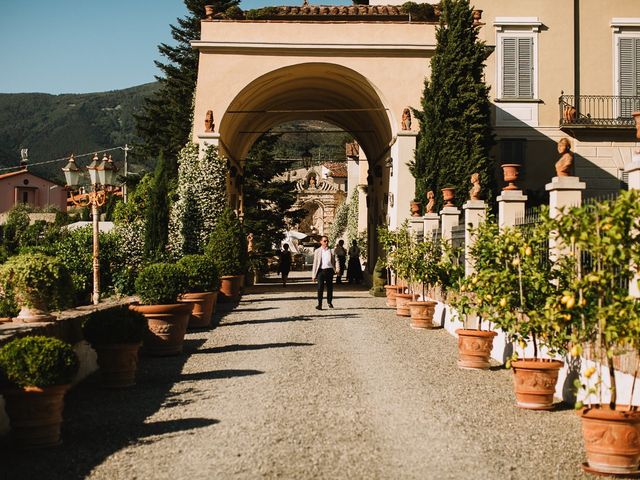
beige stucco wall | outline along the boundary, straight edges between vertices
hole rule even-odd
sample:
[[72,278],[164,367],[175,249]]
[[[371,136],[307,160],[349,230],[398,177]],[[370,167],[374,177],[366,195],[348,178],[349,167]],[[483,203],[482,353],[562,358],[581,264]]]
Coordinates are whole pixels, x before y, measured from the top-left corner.
[[28,189],[29,193],[29,202],[33,207],[43,208],[49,205],[54,206],[62,211],[66,211],[66,202],[67,194],[63,187],[47,180],[28,173],[25,173],[0,179],[0,212],[5,212],[9,210],[17,203],[22,203],[22,197],[16,199],[16,189]]

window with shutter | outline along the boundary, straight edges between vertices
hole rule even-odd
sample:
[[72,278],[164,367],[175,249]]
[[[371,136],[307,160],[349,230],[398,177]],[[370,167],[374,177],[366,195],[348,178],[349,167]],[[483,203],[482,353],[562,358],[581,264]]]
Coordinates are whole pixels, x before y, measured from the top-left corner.
[[532,99],[534,96],[534,89],[533,80],[534,76],[533,53],[533,38],[525,37],[502,37],[502,98],[527,99]]
[[640,37],[620,37],[618,47],[619,77],[620,117],[631,117],[631,113],[636,110],[640,109]]

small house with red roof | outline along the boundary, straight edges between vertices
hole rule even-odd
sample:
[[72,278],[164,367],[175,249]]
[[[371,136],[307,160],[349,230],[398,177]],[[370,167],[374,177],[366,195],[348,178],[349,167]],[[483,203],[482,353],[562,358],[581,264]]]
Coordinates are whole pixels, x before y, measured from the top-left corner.
[[67,205],[67,193],[63,186],[44,178],[34,174],[25,169],[21,170],[0,174],[0,213],[5,212],[9,210],[16,205],[21,204],[27,204],[36,208],[44,208],[48,206],[52,206],[62,211],[66,211]]

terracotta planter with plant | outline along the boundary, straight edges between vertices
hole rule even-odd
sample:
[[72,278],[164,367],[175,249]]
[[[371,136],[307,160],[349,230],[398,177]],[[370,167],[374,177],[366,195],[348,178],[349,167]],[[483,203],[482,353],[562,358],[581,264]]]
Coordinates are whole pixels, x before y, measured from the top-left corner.
[[143,340],[148,331],[147,321],[144,316],[125,307],[118,307],[113,309],[94,312],[83,324],[83,335],[97,353],[97,361],[103,386],[110,388],[122,388],[134,385],[138,363],[138,353]]
[[219,302],[235,302],[239,301],[248,256],[246,238],[241,223],[233,210],[226,208],[221,215],[209,239],[205,252],[213,261],[218,269],[220,277]]
[[408,304],[411,321],[410,322],[410,326],[415,329],[432,329],[436,327],[433,323],[433,318],[437,302],[428,300],[424,301],[419,301],[409,302]]
[[192,309],[192,303],[178,303],[178,297],[186,290],[187,275],[183,268],[175,264],[163,263],[157,263],[145,267],[140,273],[135,282],[136,292],[140,298],[141,304],[132,304],[129,308],[147,317],[149,330],[143,341],[143,351],[149,355],[160,356],[175,355],[182,352],[184,339]]
[[458,336],[458,351],[459,353],[458,366],[463,369],[487,369],[491,366],[490,361],[494,337],[498,334],[494,331],[488,330],[464,329],[457,329],[456,332]]
[[187,275],[187,291],[180,296],[178,300],[182,303],[191,303],[193,307],[188,326],[192,328],[205,328],[211,325],[217,299],[219,284],[219,279],[216,265],[210,257],[205,255],[186,255],[176,263],[183,268]]
[[414,302],[417,298],[419,294],[413,293],[395,293],[396,305],[396,315],[404,317],[410,317],[409,303]]
[[433,319],[436,302],[426,296],[431,292],[438,282],[439,278],[439,269],[443,250],[440,242],[427,239],[420,241],[413,239],[409,249],[409,256],[408,260],[409,264],[408,273],[410,282],[413,286],[417,286],[416,290],[421,291],[421,295],[418,299],[408,302],[407,305],[411,319],[410,326],[416,329],[429,329],[434,328]]
[[48,312],[51,307],[60,308],[66,306],[72,289],[72,283],[71,278],[67,270],[59,259],[39,253],[15,255],[5,262],[0,269],[0,275],[4,280],[5,284],[12,290],[20,310],[15,319],[19,322],[30,323],[55,321],[55,317]]
[[394,308],[396,307],[396,294],[402,292],[402,287],[394,284],[395,285],[385,285],[386,303],[387,306]]
[[15,444],[23,448],[37,448],[54,446],[60,444],[60,433],[64,403],[64,396],[79,368],[79,361],[71,346],[55,338],[36,336],[16,339],[3,346],[0,350],[0,369],[11,384],[1,390],[6,403],[5,408],[9,418]]
[[[636,266],[640,264],[640,230],[637,225],[640,214],[640,191],[623,191],[615,200],[569,209],[560,215],[554,225],[555,241],[566,248],[560,262],[568,263],[571,274],[566,289],[550,301],[547,308],[555,317],[566,318],[571,328],[573,342],[572,355],[579,356],[584,352],[588,355],[579,379],[575,383],[578,395],[576,407],[582,420],[587,463],[584,467],[590,473],[636,475],[640,469],[640,409],[633,402],[636,385],[634,380],[623,402],[619,402],[618,378],[620,374],[615,367],[623,354],[633,352],[637,359],[640,355],[640,302],[629,294],[628,284],[635,280]],[[637,365],[633,376],[638,377]]]
[[538,410],[549,410],[553,408],[554,397],[559,371],[565,363],[557,360],[535,359],[526,359],[524,360],[515,360],[511,361],[511,365],[514,375],[514,385],[516,400],[516,404],[519,408]]

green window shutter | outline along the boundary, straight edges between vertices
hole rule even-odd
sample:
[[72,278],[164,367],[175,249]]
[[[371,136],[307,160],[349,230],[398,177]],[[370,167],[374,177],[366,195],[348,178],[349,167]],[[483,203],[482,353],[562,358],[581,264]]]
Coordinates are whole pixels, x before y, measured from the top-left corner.
[[509,37],[502,37],[502,98],[519,98],[528,99],[533,98],[533,38]]
[[[618,60],[619,64],[619,92],[621,97],[636,97],[640,96],[640,38],[622,37],[619,40],[619,56]],[[620,103],[620,115],[623,117],[631,117],[632,112],[640,107],[638,99],[621,98]]]

